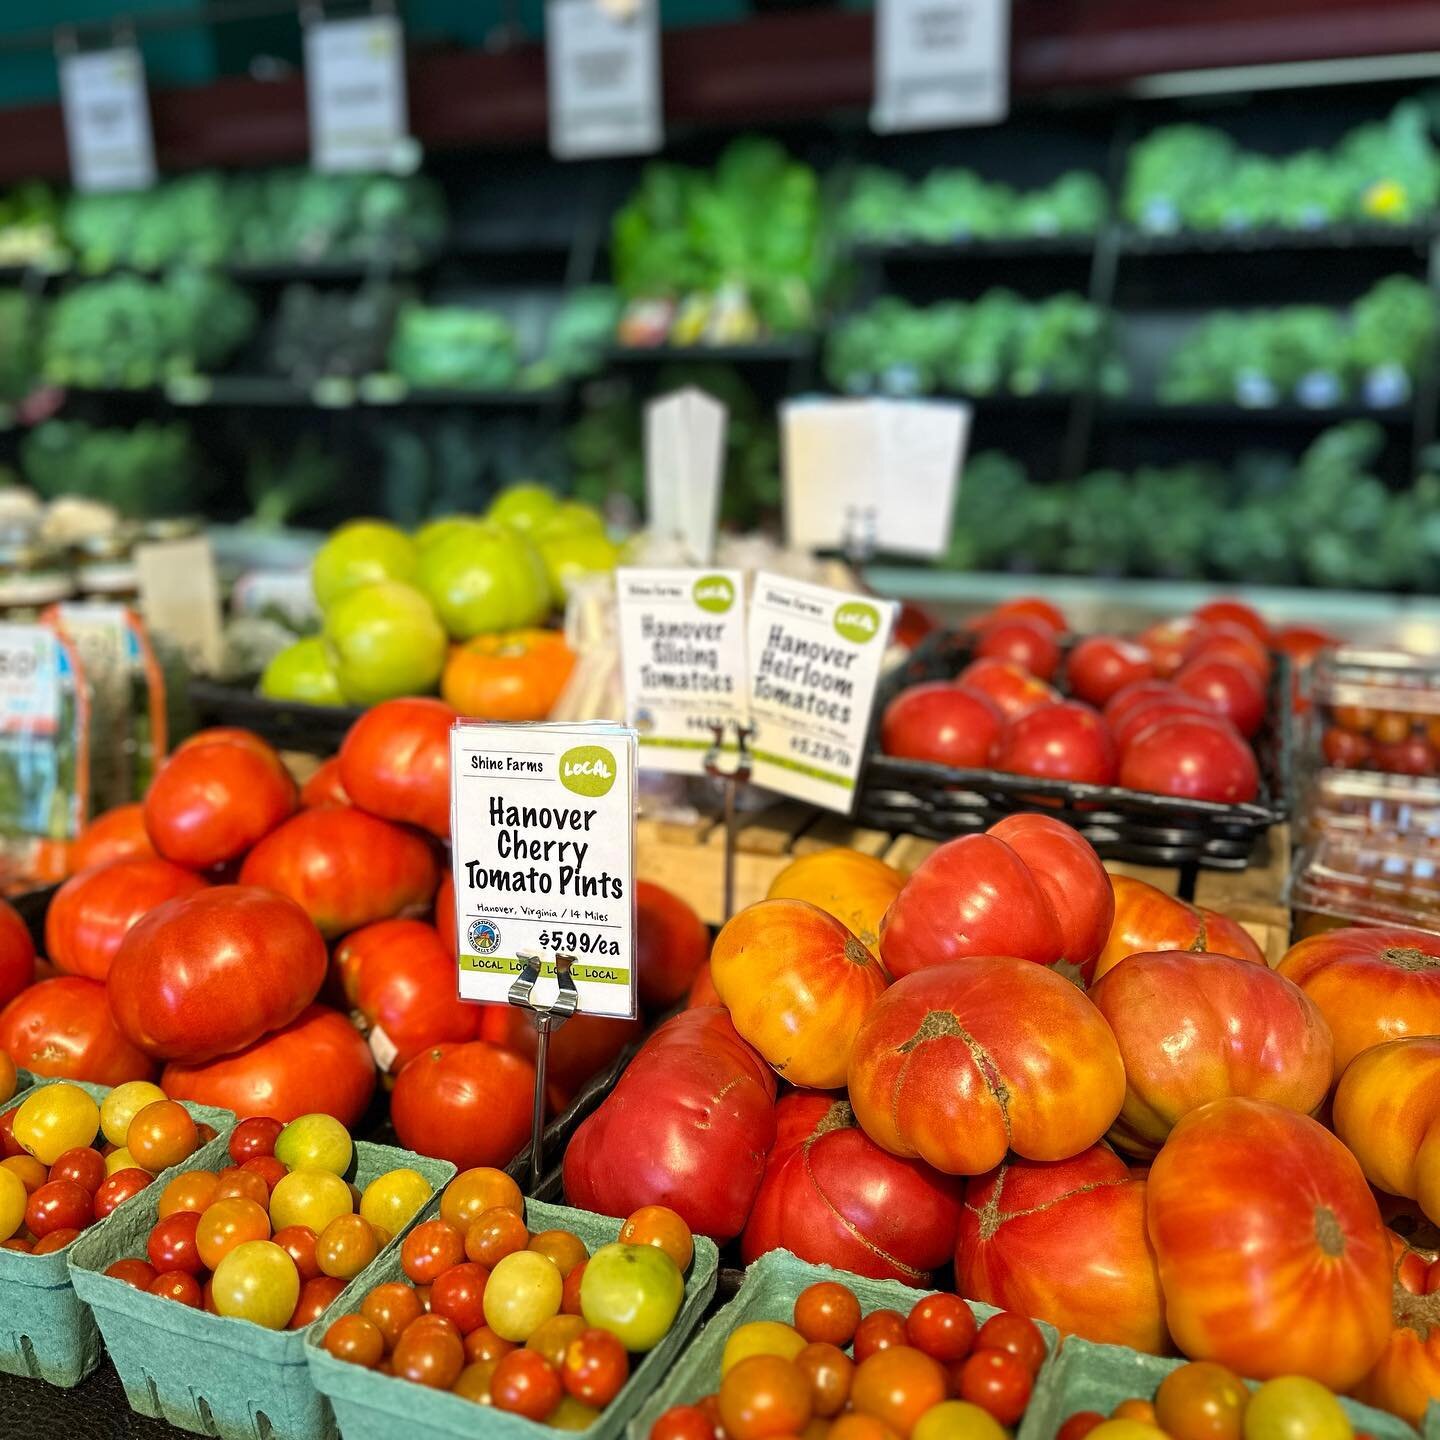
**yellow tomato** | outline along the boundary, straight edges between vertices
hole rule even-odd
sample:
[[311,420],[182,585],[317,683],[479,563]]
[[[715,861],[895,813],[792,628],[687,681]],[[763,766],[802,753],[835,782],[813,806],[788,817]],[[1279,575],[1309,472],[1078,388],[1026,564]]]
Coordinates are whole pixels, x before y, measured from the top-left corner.
[[336,1118],[323,1114],[309,1114],[297,1118],[283,1128],[276,1140],[274,1150],[275,1157],[292,1170],[311,1169],[327,1171],[337,1175],[345,1175],[353,1157],[353,1145],[350,1135]]
[[557,1407],[544,1421],[545,1428],[563,1431],[573,1432],[586,1430],[599,1418],[600,1412],[584,1404],[572,1396],[565,1395]]
[[294,1312],[300,1289],[299,1274],[289,1254],[280,1246],[269,1240],[251,1240],[238,1245],[219,1262],[210,1282],[216,1311],[223,1316],[246,1319],[264,1328],[278,1330],[285,1328]]
[[771,1321],[757,1321],[741,1325],[732,1332],[725,1345],[721,1365],[722,1378],[741,1361],[755,1355],[774,1355],[787,1360],[793,1360],[808,1342],[797,1330],[787,1324]]
[[100,1126],[106,1140],[117,1146],[125,1146],[130,1124],[137,1113],[149,1105],[167,1099],[161,1087],[150,1082],[137,1080],[121,1084],[110,1091],[100,1107]]
[[514,1252],[502,1258],[493,1269],[484,1289],[483,1308],[486,1323],[502,1339],[518,1344],[526,1342],[542,1323],[559,1312],[563,1291],[563,1279],[558,1268],[549,1257],[527,1250]]
[[1155,1426],[1136,1420],[1122,1418],[1106,1420],[1089,1432],[1088,1440],[1163,1440],[1164,1433]]
[[359,1214],[373,1225],[395,1236],[422,1208],[432,1192],[428,1183],[414,1168],[402,1167],[387,1172],[378,1177],[364,1189]]
[[62,1082],[41,1087],[27,1096],[16,1110],[13,1129],[15,1141],[43,1164],[50,1166],[68,1149],[90,1146],[99,1129],[100,1113],[95,1101],[76,1085]]
[[1254,1392],[1244,1412],[1244,1440],[1353,1440],[1353,1428],[1335,1395],[1319,1382],[1304,1376],[1287,1376],[1269,1380]]
[[8,1240],[17,1233],[23,1224],[29,1193],[24,1182],[13,1169],[0,1168],[0,1241]]
[[105,1157],[106,1172],[107,1176],[114,1174],[123,1169],[145,1169],[135,1159],[127,1147],[122,1146]]
[[963,1401],[947,1401],[933,1407],[922,1416],[911,1433],[911,1440],[1007,1440],[1007,1433],[991,1415],[979,1406]]
[[270,1196],[270,1218],[275,1231],[294,1225],[308,1226],[318,1236],[333,1219],[353,1212],[354,1206],[351,1188],[337,1174],[324,1170],[298,1170],[290,1173],[277,1182]]
[[879,922],[904,884],[905,876],[896,868],[875,857],[848,848],[837,848],[798,858],[782,870],[772,882],[766,897],[807,900],[839,920],[879,958]]

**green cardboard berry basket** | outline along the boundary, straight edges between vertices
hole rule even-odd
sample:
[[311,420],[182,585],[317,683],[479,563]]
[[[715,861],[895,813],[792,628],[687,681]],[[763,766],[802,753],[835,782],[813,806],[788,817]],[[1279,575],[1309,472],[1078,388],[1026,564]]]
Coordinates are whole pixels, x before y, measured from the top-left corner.
[[[335,1359],[323,1347],[324,1325],[313,1326],[306,1348],[316,1385],[331,1400],[344,1440],[391,1440],[398,1434],[421,1434],[429,1440],[470,1440],[481,1433],[489,1440],[535,1440],[554,1431],[523,1417],[477,1406],[474,1402]],[[698,1235],[682,1306],[668,1335],[633,1369],[629,1381],[598,1419],[583,1432],[591,1440],[617,1440],[650,1391],[664,1378],[715,1293],[719,1256],[714,1242]],[[526,1219],[532,1230],[563,1228],[576,1234],[591,1252],[618,1238],[621,1220],[531,1199],[526,1201]],[[351,1287],[337,1303],[333,1316],[358,1309],[366,1293],[375,1285],[403,1278],[398,1253],[366,1271],[364,1287]]]
[[[1068,1337],[1053,1360],[1045,1367],[1015,1440],[1052,1440],[1065,1420],[1078,1411],[1092,1410],[1107,1416],[1121,1401],[1133,1397],[1152,1399],[1165,1376],[1185,1362],[1178,1358],[1160,1358],[1123,1347],[1093,1343],[1076,1337]],[[1340,1402],[1356,1429],[1381,1440],[1415,1440],[1416,1432],[1397,1417],[1342,1396]]]
[[[76,1292],[91,1306],[132,1409],[190,1431],[227,1440],[325,1440],[335,1434],[333,1415],[312,1382],[305,1358],[306,1330],[271,1331],[243,1320],[215,1315],[138,1291],[102,1272],[118,1259],[144,1255],[148,1233],[155,1223],[159,1194],[153,1186],[96,1231],[75,1243],[70,1260]],[[379,1175],[401,1166],[418,1170],[437,1194],[455,1173],[455,1166],[396,1148],[356,1141],[355,1183],[362,1189]],[[368,1289],[375,1272],[391,1258],[398,1264],[398,1246],[408,1224],[330,1307],[336,1314],[346,1295]],[[176,1169],[218,1169],[229,1163],[224,1135]],[[434,1196],[420,1215],[437,1203]]]
[[[681,1357],[661,1387],[652,1395],[627,1430],[628,1440],[647,1440],[654,1422],[672,1406],[690,1403],[718,1389],[722,1355],[729,1336],[739,1325],[757,1321],[793,1322],[794,1302],[801,1292],[818,1281],[837,1281],[855,1292],[864,1314],[887,1307],[907,1316],[915,1304],[933,1291],[916,1289],[894,1280],[875,1280],[807,1262],[782,1249],[769,1252],[750,1265],[735,1298],[719,1310]],[[977,1301],[967,1301],[978,1323],[997,1313],[996,1307]],[[1037,1322],[1053,1358],[1059,1335],[1049,1324]]]
[[[73,1388],[97,1366],[101,1351],[101,1338],[94,1318],[72,1285],[68,1260],[73,1250],[142,1199],[136,1195],[66,1249],[41,1256],[0,1250],[0,1372],[43,1380],[58,1387]],[[12,1110],[38,1089],[63,1082],[22,1072],[16,1094],[0,1108],[0,1115]],[[186,1108],[197,1121],[207,1122],[223,1133],[233,1125],[235,1116],[229,1111],[186,1103]],[[75,1083],[100,1104],[111,1088],[82,1082]],[[163,1180],[174,1170],[162,1172],[150,1188],[157,1196]]]

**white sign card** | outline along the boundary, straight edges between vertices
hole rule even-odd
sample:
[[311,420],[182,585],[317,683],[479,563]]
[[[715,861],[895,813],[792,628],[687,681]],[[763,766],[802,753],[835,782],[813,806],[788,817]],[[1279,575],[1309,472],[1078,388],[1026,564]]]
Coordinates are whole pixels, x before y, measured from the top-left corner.
[[140,611],[147,626],[156,634],[164,634],[181,647],[190,666],[204,674],[213,673],[219,668],[223,653],[220,588],[210,539],[200,536],[171,541],[157,541],[138,546],[135,551]]
[[965,402],[867,399],[789,401],[782,408],[782,431],[785,529],[788,545],[801,550],[847,549],[867,555],[875,552],[931,558],[944,552],[951,540],[955,503],[972,420],[972,408]]
[[849,813],[866,742],[880,669],[897,609],[896,603],[842,592],[762,571],[756,576],[749,620],[753,783],[843,813]]
[[57,730],[61,701],[61,646],[54,632],[45,626],[2,623],[0,627],[0,734],[52,736]]
[[647,403],[645,415],[645,456],[648,520],[651,530],[659,536],[680,538],[693,562],[709,565],[714,553],[723,479],[727,408],[698,388],[688,387]]
[[453,868],[456,900],[460,999],[504,1004],[528,956],[537,958],[541,977],[532,994],[537,1004],[552,1004],[558,992],[554,963],[557,953],[571,955],[580,1013],[625,1017],[636,1015],[634,924],[635,734],[615,724],[493,724],[459,720],[451,730]]
[[1007,116],[1009,97],[1010,0],[877,0],[875,26],[875,100],[871,117],[872,127],[880,133],[995,123]]
[[139,48],[132,45],[61,55],[59,63],[61,96],[71,175],[77,191],[117,191],[149,188],[155,181],[157,172],[143,61]]
[[404,36],[399,18],[388,13],[341,20],[316,20],[305,27],[305,64],[312,167],[321,172],[365,170],[402,171],[413,169],[419,153],[408,132]]
[[728,749],[736,746],[734,729],[747,719],[746,614],[744,575],[739,570],[621,569],[616,574],[619,635],[627,722],[637,731],[641,768],[680,774],[703,774],[705,754],[713,742],[712,724],[727,726]]
[[638,0],[631,6],[602,5],[599,0],[548,0],[546,11],[546,43],[550,149],[557,158],[564,160],[654,153],[664,144],[660,66],[659,0]]

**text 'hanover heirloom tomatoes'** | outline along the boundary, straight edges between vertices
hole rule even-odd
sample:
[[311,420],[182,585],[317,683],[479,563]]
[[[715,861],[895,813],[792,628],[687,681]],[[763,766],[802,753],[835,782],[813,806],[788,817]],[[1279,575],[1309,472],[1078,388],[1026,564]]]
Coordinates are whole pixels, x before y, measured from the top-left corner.
[[919,865],[895,899],[881,927],[881,957],[889,974],[898,979],[932,966],[972,956],[1016,955],[1049,966],[1065,960],[1088,976],[1109,935],[1115,911],[1110,880],[1092,846],[1073,829],[1045,816],[1024,814],[1007,817],[984,833],[945,842]]
[[443,700],[426,697],[409,697],[385,701],[365,712],[348,731],[339,751],[339,776],[345,792],[353,804],[383,819],[417,825],[444,840],[449,834],[450,806],[450,730],[457,712]]
[[76,976],[61,976],[37,983],[20,993],[0,1013],[0,1050],[8,1053],[16,1064],[41,1075],[112,1085],[151,1078],[155,1069],[153,1061],[118,1028],[102,983]]
[[875,1002],[856,1037],[849,1070],[849,1096],[858,1121],[872,1140],[896,1155],[919,1157],[948,1174],[979,1174],[998,1166],[1009,1150],[1032,1159],[1059,1161],[1094,1144],[1113,1123],[1125,1096],[1125,1074],[1116,1042],[1101,1014],[1074,985],[1049,969],[1012,956],[976,956],[923,970],[898,981]]
[[327,958],[323,940],[303,911],[290,900],[254,886],[216,886],[160,905],[133,926],[112,961],[106,987],[118,1027],[139,1047],[155,1058],[196,1064],[240,1049],[294,1020],[317,993],[326,976]]

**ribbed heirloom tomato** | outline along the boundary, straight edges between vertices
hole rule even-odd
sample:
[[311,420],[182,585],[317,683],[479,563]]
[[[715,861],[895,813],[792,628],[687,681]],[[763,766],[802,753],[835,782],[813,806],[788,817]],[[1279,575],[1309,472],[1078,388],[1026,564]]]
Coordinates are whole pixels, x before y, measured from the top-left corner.
[[1277,967],[1280,973],[1304,989],[1324,1012],[1334,1035],[1336,1080],[1362,1049],[1408,1035],[1440,1035],[1440,936],[1397,927],[1353,928],[1331,931],[1303,940],[1290,949]]
[[725,924],[716,940],[710,962],[712,980],[738,1032],[787,1080],[800,1087],[831,1088],[844,1084],[854,1035],[889,978],[871,952],[833,916],[803,900],[764,900],[745,908]]
[[1030,1159],[1059,1160],[1078,1153],[1100,1138],[1118,1115],[1125,1093],[1125,1074],[1116,1042],[1101,1014],[1074,985],[1049,969],[1024,959],[984,955],[931,967],[898,981],[875,1003],[856,1037],[849,1072],[849,1096],[857,1118],[870,1138],[896,1155],[917,1156],[949,1174],[980,1174],[1000,1164],[1009,1149]]
[[983,834],[962,837],[940,846],[916,869],[894,901],[881,927],[881,956],[887,970],[897,979],[923,969],[968,956],[1016,955],[1048,966],[1064,961],[1088,975],[1107,940],[1115,911],[1110,880],[1093,848],[1075,830],[1045,816],[1024,814],[1007,817]]
[[1430,1255],[1413,1250],[1392,1233],[1391,1238],[1394,1261],[1393,1304],[1396,1327],[1372,1370],[1353,1389],[1354,1396],[1366,1404],[1392,1412],[1420,1430],[1432,1401],[1440,1400],[1440,1295],[1430,1288],[1429,1273],[1437,1267]]
[[445,700],[465,716],[498,721],[540,721],[548,717],[565,686],[575,663],[575,656],[558,630],[522,629],[493,634],[477,635],[452,649],[440,683]]
[[1125,958],[1132,954],[1169,950],[1204,951],[1264,965],[1266,956],[1240,924],[1215,911],[1189,904],[1145,882],[1115,874],[1111,878],[1116,911],[1111,929],[1091,978],[1092,985]]
[[826,1096],[795,1092],[784,1097],[776,1107],[777,1138],[742,1239],[742,1257],[747,1264],[772,1249],[783,1248],[805,1260],[877,1278],[893,1278],[918,1285],[950,1259],[960,1215],[961,1185],[922,1163],[888,1154],[857,1128],[849,1104]]
[[790,863],[773,880],[765,898],[805,900],[836,918],[878,957],[881,920],[905,882],[905,874],[881,860],[853,849],[835,848],[802,857]]
[[1238,1095],[1274,1102],[1304,1115],[1314,1112],[1330,1088],[1333,1047],[1329,1027],[1317,1006],[1303,991],[1266,966],[1203,952],[1167,951],[1132,955],[1098,980],[1088,993],[1110,1026],[1124,1062],[1127,1080],[1125,1102],[1108,1138],[1119,1148],[1140,1158],[1155,1154],[1182,1115],[1212,1100]]
[[1337,1390],[1349,1389],[1375,1365],[1391,1332],[1391,1244],[1359,1164],[1339,1140],[1314,1120],[1265,1101],[1237,1098],[1212,1101],[1179,1121],[1149,1173],[1146,1222],[1158,1262],[1169,1330],[1182,1351],[1191,1358],[1215,1360],[1251,1377],[1305,1374]]
[[445,701],[429,697],[408,697],[384,701],[365,712],[348,731],[339,751],[339,779],[351,803],[383,819],[420,826],[443,840],[449,836],[450,800],[450,730],[457,712]]
[[159,905],[131,928],[112,961],[106,986],[117,1025],[133,1043],[154,1057],[194,1064],[238,1050],[294,1020],[317,993],[327,973],[325,943],[299,905],[254,886],[216,886]]
[[16,996],[0,1013],[0,1050],[7,1051],[16,1064],[39,1074],[112,1086],[135,1080],[149,1079],[154,1073],[154,1063],[117,1026],[102,983],[76,976],[62,976],[39,982]]
[[956,1287],[961,1293],[1007,1310],[1047,1320],[1062,1331],[1101,1343],[1124,1345],[1153,1354],[1169,1349],[1156,1259],[1146,1232],[1146,1187],[1110,1149],[1096,1145],[1067,1160],[1043,1164],[1014,1158],[968,1184],[955,1253]]

